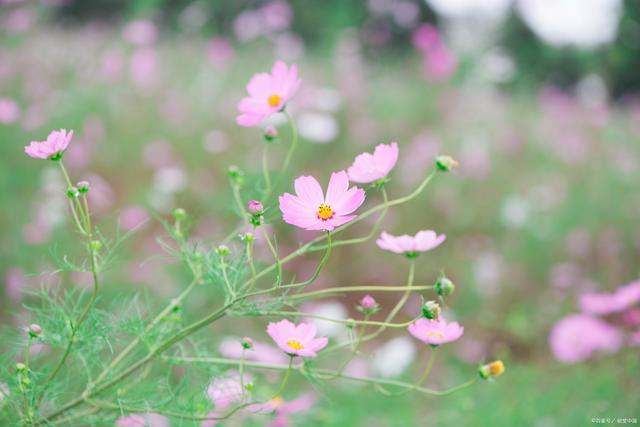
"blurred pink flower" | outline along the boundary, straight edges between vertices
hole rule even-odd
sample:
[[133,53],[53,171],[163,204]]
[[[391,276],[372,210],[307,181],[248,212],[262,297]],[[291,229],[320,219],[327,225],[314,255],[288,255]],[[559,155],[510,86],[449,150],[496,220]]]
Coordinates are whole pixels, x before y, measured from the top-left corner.
[[464,327],[460,326],[458,322],[448,323],[442,316],[437,320],[422,318],[419,319],[408,327],[409,333],[419,340],[431,345],[435,346],[455,341],[463,335],[464,331]]
[[457,66],[457,57],[448,48],[443,45],[429,51],[424,57],[423,68],[424,73],[427,80],[434,82],[448,80],[455,73]]
[[557,360],[564,363],[576,363],[584,360],[590,357],[595,350],[603,350],[612,353],[617,351],[622,344],[623,336],[621,332],[616,328],[597,318],[583,314],[572,314],[560,320],[554,325],[549,337],[549,344],[552,352]]
[[312,358],[317,357],[317,352],[323,349],[328,344],[328,339],[325,337],[316,338],[316,325],[303,323],[296,325],[286,319],[284,319],[276,323],[270,322],[266,331],[276,343],[283,351],[291,356],[298,356]]
[[357,156],[348,171],[350,181],[358,183],[370,183],[386,177],[395,165],[398,159],[398,146],[396,142],[389,144],[381,144],[376,147],[373,154],[367,153],[363,153]]
[[227,65],[234,59],[235,53],[234,49],[230,42],[227,38],[217,37],[212,39],[209,43],[207,51],[208,52],[208,56],[214,66],[221,67]]
[[[224,409],[228,407],[232,404],[240,401],[242,397],[242,388],[240,380],[240,376],[238,372],[232,371],[225,377],[214,379],[208,387],[207,390],[207,396],[217,409]],[[245,373],[243,379],[244,384],[248,384],[252,379]]]
[[35,158],[45,159],[60,158],[62,154],[67,147],[73,136],[73,130],[70,130],[68,134],[65,129],[61,129],[58,131],[52,131],[48,136],[46,141],[32,141],[30,145],[25,147],[25,151],[30,157]]
[[26,279],[23,271],[16,267],[12,267],[7,271],[4,283],[5,283],[5,293],[11,301],[16,302],[21,299],[23,290],[27,285]]
[[126,40],[135,45],[146,45],[154,43],[156,41],[158,34],[158,30],[152,21],[145,20],[134,20],[127,24],[124,30],[124,36]]
[[154,49],[149,47],[144,47],[136,50],[132,55],[130,61],[130,75],[134,83],[139,87],[143,89],[148,89],[154,86],[157,80],[157,76],[158,60],[157,55]]
[[325,197],[318,181],[310,176],[302,176],[296,179],[294,184],[296,196],[286,193],[279,198],[279,205],[283,215],[283,220],[288,223],[309,230],[324,230],[329,231],[354,219],[357,215],[349,215],[363,204],[365,197],[365,192],[355,186],[350,188],[347,173],[343,171],[332,173]]
[[[244,350],[244,355],[245,359],[263,363],[286,363],[287,361],[286,357],[278,349],[271,345],[263,342],[255,341],[252,349]],[[229,338],[222,341],[219,347],[219,351],[224,357],[238,359],[242,357],[243,349],[239,339],[233,338]]]
[[148,413],[146,414],[131,414],[127,416],[123,416],[118,419],[116,423],[116,427],[170,427],[169,421],[167,418],[161,415],[153,413]]
[[237,123],[242,126],[249,127],[255,126],[259,124],[270,115],[283,109],[288,101],[295,95],[302,81],[298,78],[297,65],[293,64],[289,70],[285,63],[281,61],[277,61],[273,66],[271,74],[264,73],[260,73],[253,76],[247,85],[247,89],[249,96],[242,99],[238,106],[239,114],[236,119]]
[[423,230],[418,232],[415,236],[403,235],[399,236],[395,236],[383,231],[376,243],[381,249],[400,254],[416,255],[419,252],[425,252],[434,249],[444,242],[447,236],[443,234],[439,235],[434,230]]
[[582,311],[586,313],[597,315],[604,315],[622,311],[640,302],[640,281],[636,281],[619,288],[613,293],[588,293],[582,294],[579,298],[579,304]]
[[278,0],[277,0],[266,3],[261,9],[264,22],[268,30],[273,31],[279,31],[286,30],[289,26],[292,19],[292,12],[290,7],[287,2]]
[[424,23],[414,30],[412,37],[412,41],[415,48],[425,53],[436,47],[441,44],[441,40],[440,33],[436,27],[428,23]]
[[120,227],[124,230],[129,231],[141,225],[146,222],[149,218],[149,214],[145,208],[138,206],[130,206],[125,208],[120,212],[119,219],[119,223]]
[[639,347],[640,345],[640,330],[638,330],[631,334],[630,337],[629,344],[632,346]]
[[13,99],[9,98],[0,98],[0,123],[5,124],[10,124],[15,122],[19,119],[20,115],[20,110],[17,104]]
[[280,397],[277,397],[267,402],[249,406],[249,411],[259,414],[265,414],[274,413],[276,418],[272,420],[265,426],[272,427],[287,427],[291,425],[288,416],[293,414],[307,411],[312,407],[315,400],[311,394],[303,394],[298,398],[290,401],[286,401]]

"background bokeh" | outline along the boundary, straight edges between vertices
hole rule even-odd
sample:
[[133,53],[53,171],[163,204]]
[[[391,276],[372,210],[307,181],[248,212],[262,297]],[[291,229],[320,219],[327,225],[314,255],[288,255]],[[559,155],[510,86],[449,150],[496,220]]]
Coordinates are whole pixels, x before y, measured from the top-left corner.
[[[0,213],[0,320],[7,330],[35,320],[24,307],[37,302],[24,293],[42,286],[54,289],[86,289],[89,285],[87,274],[54,271],[66,254],[78,255],[81,248],[69,222],[62,178],[54,165],[25,157],[23,145],[45,138],[50,129],[73,128],[77,134],[64,158],[72,176],[91,181],[90,199],[103,234],[112,237],[137,227],[136,234],[122,245],[113,269],[108,272],[100,304],[141,293],[153,308],[177,294],[187,280],[176,261],[167,257],[156,237],[166,234],[160,221],[180,206],[188,211],[193,241],[211,248],[239,223],[225,171],[230,164],[240,165],[248,175],[243,200],[258,196],[262,131],[235,125],[236,106],[250,76],[269,69],[276,58],[298,63],[304,86],[289,107],[300,129],[301,143],[290,177],[308,173],[320,177],[349,166],[354,156],[383,142],[398,141],[401,155],[388,188],[392,197],[408,193],[426,174],[438,153],[449,153],[461,162],[456,173],[438,176],[418,200],[388,213],[383,228],[396,235],[430,227],[448,235],[445,245],[419,259],[416,282],[430,285],[442,269],[458,286],[447,310],[465,326],[464,338],[445,349],[430,383],[437,389],[465,381],[483,360],[503,358],[508,372],[494,383],[483,383],[442,399],[415,395],[387,399],[366,388],[332,388],[306,413],[292,417],[293,426],[587,426],[596,418],[640,418],[638,296],[624,312],[600,317],[623,335],[620,344],[569,363],[549,348],[549,333],[562,318],[581,311],[581,294],[611,291],[638,280],[640,253],[640,3],[633,0],[484,0],[256,1],[207,1],[0,0],[0,186],[2,206]],[[340,248],[314,286],[404,283],[407,263],[371,244]],[[365,360],[364,370],[410,380],[421,370],[426,349],[393,330],[366,348],[373,353],[387,347],[387,360]],[[252,335],[265,342],[264,319],[246,319],[209,330],[212,352],[226,335]],[[361,294],[304,307],[308,310],[344,319],[358,314],[353,308]],[[272,211],[268,217],[284,254],[312,236],[292,230]],[[212,299],[188,300],[184,316],[194,317],[211,309]],[[288,265],[287,271],[304,277],[316,266],[315,256]],[[593,331],[585,329],[566,339],[578,349]],[[421,301],[416,298],[403,310],[403,321],[417,313]],[[272,149],[273,168],[277,168],[286,143]],[[379,303],[388,309],[398,296],[378,295]],[[354,236],[365,234],[371,224],[360,224],[349,232]],[[323,327],[334,338],[344,336],[344,328]],[[268,262],[270,256],[258,239],[258,257]],[[275,121],[285,142],[289,135],[284,122]],[[13,351],[10,339],[0,345],[7,354]],[[310,387],[299,381],[300,393]]]

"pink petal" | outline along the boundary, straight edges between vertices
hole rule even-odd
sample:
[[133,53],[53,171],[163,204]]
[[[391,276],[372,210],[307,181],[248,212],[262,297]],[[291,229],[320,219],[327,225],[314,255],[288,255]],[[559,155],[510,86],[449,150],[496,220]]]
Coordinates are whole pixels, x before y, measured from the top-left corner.
[[332,173],[329,183],[325,200],[328,205],[334,209],[339,203],[347,191],[349,184],[348,174],[344,171],[340,171]]
[[295,180],[294,185],[296,193],[304,202],[315,206],[315,209],[324,203],[324,197],[321,186],[316,179],[311,176],[301,176]]
[[253,97],[260,99],[266,99],[275,92],[276,88],[275,88],[272,76],[266,73],[260,73],[253,76],[247,85],[247,92]]
[[263,121],[265,117],[260,115],[241,114],[236,117],[236,123],[241,126],[247,127],[251,127],[256,126]]
[[389,145],[383,144],[378,145],[375,150],[373,156],[376,167],[376,169],[384,174],[385,177],[389,172],[395,165],[397,161],[399,152],[397,143],[393,142],[393,143]]
[[338,215],[344,215],[352,213],[362,205],[365,199],[365,191],[356,187],[352,187],[352,188],[348,190],[338,202],[332,205],[331,205],[334,211]]

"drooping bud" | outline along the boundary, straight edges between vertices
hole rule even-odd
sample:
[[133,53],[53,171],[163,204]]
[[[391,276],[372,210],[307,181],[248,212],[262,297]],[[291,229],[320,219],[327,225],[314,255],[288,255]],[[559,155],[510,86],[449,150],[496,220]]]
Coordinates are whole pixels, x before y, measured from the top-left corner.
[[482,365],[479,369],[479,373],[480,377],[484,379],[488,379],[502,375],[505,371],[504,363],[500,360],[496,360],[488,364]]
[[448,155],[441,155],[436,157],[436,165],[439,170],[446,172],[448,172],[455,168],[459,167],[459,162],[452,157]]
[[182,208],[176,208],[173,212],[173,217],[174,217],[176,221],[181,221],[185,220],[187,215],[185,210]]
[[379,305],[375,299],[370,295],[366,294],[362,299],[357,307],[358,311],[366,315],[371,315],[376,313],[379,309]]
[[36,324],[31,324],[28,329],[28,334],[33,338],[37,337],[38,335],[42,333],[42,329],[40,325]]
[[425,318],[437,320],[440,316],[441,308],[437,302],[430,300],[431,301],[426,301],[423,305],[422,309],[422,313]]
[[83,194],[88,192],[90,187],[90,186],[88,181],[79,181],[76,185],[76,187],[79,193]]
[[244,349],[248,350],[254,347],[254,343],[252,339],[248,337],[244,337],[241,341],[241,344]]
[[267,142],[272,142],[277,140],[279,135],[279,134],[276,128],[272,126],[268,126],[264,131],[264,137]]
[[445,276],[441,275],[436,282],[434,286],[436,292],[439,296],[444,297],[451,295],[455,291],[455,286],[452,281]]
[[229,255],[230,254],[230,250],[228,246],[224,245],[219,245],[215,250],[216,254],[220,256],[221,257],[225,257]]
[[247,211],[253,215],[259,215],[263,213],[264,212],[264,208],[261,202],[257,200],[250,200],[247,204]]

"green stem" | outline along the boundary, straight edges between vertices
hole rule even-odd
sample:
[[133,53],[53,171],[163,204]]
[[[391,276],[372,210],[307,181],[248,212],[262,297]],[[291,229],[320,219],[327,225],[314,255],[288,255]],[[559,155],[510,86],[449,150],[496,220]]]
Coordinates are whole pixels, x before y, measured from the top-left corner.
[[414,390],[418,387],[422,385],[427,379],[432,369],[435,360],[436,354],[436,349],[434,346],[431,350],[429,358],[427,364],[423,373],[419,380],[415,383],[413,387],[405,389],[399,392],[393,393],[378,385],[377,389],[387,396],[400,396],[408,393]]
[[220,266],[223,276],[223,280],[227,289],[228,294],[226,299],[227,301],[235,298],[235,294],[233,290],[232,286],[228,278],[225,261],[221,258],[220,262]]
[[282,280],[282,267],[279,256],[275,247],[270,238],[266,229],[263,224],[261,227],[264,237],[271,252],[274,258],[277,268],[276,278],[276,282],[275,286],[276,288],[280,287]]
[[246,244],[247,260],[250,268],[251,276],[251,281],[247,291],[248,292],[253,289],[256,284],[256,270],[253,257],[254,253],[254,243],[255,237],[256,227],[257,226],[253,225],[252,230],[252,238],[247,240]]
[[264,197],[265,201],[270,195],[272,190],[271,183],[269,168],[268,159],[268,149],[269,143],[265,141],[263,148],[262,156],[262,160],[263,176],[265,184]]
[[291,132],[291,144],[287,153],[282,167],[281,176],[284,176],[289,167],[297,146],[298,142],[298,133],[296,125],[294,121],[288,112],[284,111],[290,126]]
[[311,278],[303,282],[295,283],[281,286],[280,288],[294,288],[307,286],[315,281],[328,260],[331,254],[331,232],[327,230],[326,236],[327,234],[327,240],[326,251],[324,255],[318,265],[314,273]]
[[289,379],[292,371],[293,361],[294,357],[290,356],[288,367],[278,390],[273,396],[270,400],[276,399],[276,398],[281,396],[285,389]]
[[416,320],[416,318],[406,322],[400,323],[391,323],[375,321],[369,321],[367,316],[366,320],[343,319],[336,319],[310,313],[293,311],[266,311],[264,312],[260,312],[260,315],[275,316],[296,317],[313,318],[330,322],[348,325],[373,326],[382,326],[392,328],[405,328]]
[[241,389],[241,403],[244,403],[245,397],[244,373],[244,371],[245,349],[243,345],[239,367],[239,378]]
[[[471,380],[445,390],[436,390],[430,389],[410,383],[387,378],[376,378],[365,376],[355,376],[342,373],[339,377],[347,380],[372,384],[379,384],[395,386],[411,389],[428,395],[441,396],[447,395],[467,387],[477,382],[479,376],[474,376]],[[300,365],[273,364],[249,361],[245,361],[245,367],[250,367],[259,369],[276,370],[304,370],[317,378],[324,379],[336,374],[335,370],[320,368],[311,368]],[[166,357],[165,359],[175,362],[213,364],[232,366],[239,366],[239,359],[234,359],[203,357],[183,357]]]
[[249,220],[248,216],[243,203],[241,199],[240,190],[239,186],[231,181],[231,185],[234,198],[239,214],[242,218],[245,224],[248,224]]

